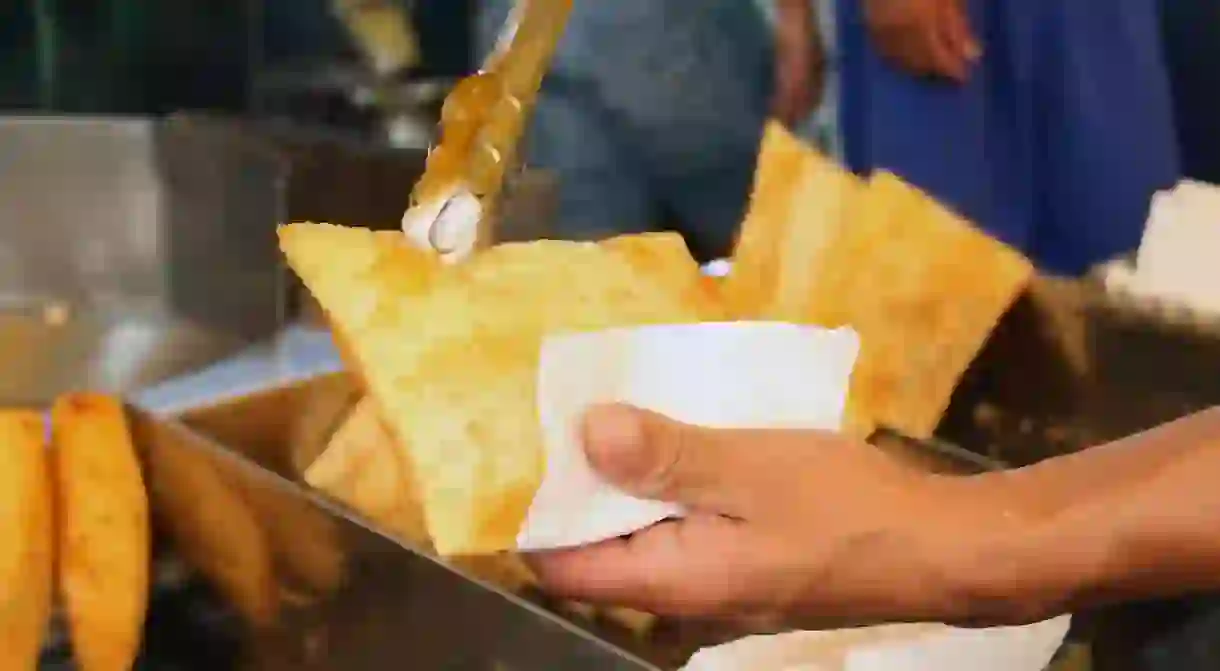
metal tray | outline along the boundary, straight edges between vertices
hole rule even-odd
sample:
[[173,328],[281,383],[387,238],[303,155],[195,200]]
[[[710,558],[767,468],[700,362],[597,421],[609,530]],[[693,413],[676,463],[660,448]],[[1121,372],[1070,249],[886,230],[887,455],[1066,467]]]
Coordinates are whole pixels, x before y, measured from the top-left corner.
[[[742,635],[741,628],[664,621],[646,641],[609,621],[582,619],[538,594],[507,594],[415,549],[381,535],[374,526],[295,482],[298,464],[311,456],[300,452],[318,449],[301,437],[326,430],[326,425],[357,397],[354,381],[347,375],[334,373],[185,411],[176,422],[159,429],[148,419],[138,434],[150,453],[152,486],[157,487],[156,452],[217,472],[237,491],[280,491],[282,502],[261,509],[276,511],[261,521],[281,528],[274,536],[316,548],[321,539],[332,538],[331,551],[344,556],[345,578],[322,598],[296,599],[270,629],[279,632],[271,639],[249,628],[236,627],[218,649],[249,650],[212,669],[247,668],[256,658],[260,668],[342,669],[383,669],[390,659],[420,669],[674,669],[698,647]],[[881,436],[879,446],[917,465],[941,472],[975,472],[991,466],[987,460],[942,444],[923,444],[893,436]],[[292,583],[293,570],[283,571],[283,590],[301,590]],[[802,626],[844,626],[843,622],[802,623]],[[293,519],[313,520],[295,531]],[[150,625],[149,646],[156,643],[156,630]],[[192,597],[188,592],[176,598],[181,605]]]

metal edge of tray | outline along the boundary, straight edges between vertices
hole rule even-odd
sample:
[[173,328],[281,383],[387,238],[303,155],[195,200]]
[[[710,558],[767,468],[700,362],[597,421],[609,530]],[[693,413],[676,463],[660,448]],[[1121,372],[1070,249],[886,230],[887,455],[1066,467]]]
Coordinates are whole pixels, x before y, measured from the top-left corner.
[[869,442],[888,451],[901,459],[904,454],[914,457],[916,464],[937,472],[944,472],[954,474],[964,474],[979,473],[1005,469],[1006,465],[1000,460],[964,449],[943,439],[937,438],[916,439],[887,428],[881,428],[871,437]]

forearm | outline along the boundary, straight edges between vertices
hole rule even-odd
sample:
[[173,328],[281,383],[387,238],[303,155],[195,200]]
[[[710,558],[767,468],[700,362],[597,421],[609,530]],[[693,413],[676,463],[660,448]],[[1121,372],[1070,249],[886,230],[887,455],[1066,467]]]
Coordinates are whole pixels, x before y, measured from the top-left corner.
[[953,495],[974,523],[963,523],[964,536],[945,546],[946,567],[952,567],[958,619],[1003,621],[1028,620],[1102,603],[1220,587],[1220,410],[1211,410],[1117,442],[1022,469],[962,479],[952,483]]

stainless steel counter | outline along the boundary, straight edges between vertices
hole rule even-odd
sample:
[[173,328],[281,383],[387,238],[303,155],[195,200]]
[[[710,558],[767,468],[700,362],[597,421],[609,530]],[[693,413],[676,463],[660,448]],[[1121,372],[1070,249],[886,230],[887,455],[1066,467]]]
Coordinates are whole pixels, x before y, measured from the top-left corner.
[[176,415],[186,410],[214,405],[227,399],[238,398],[279,386],[341,370],[342,366],[329,332],[306,326],[290,326],[270,340],[250,346],[231,356],[197,371],[185,374],[142,389],[132,395],[133,402],[149,411],[166,415]]
[[[283,282],[274,237],[284,164],[277,155],[217,142],[183,119],[161,123],[149,119],[0,117],[0,404],[41,404],[65,389],[84,388],[123,393],[199,367],[254,340],[271,336],[279,326]],[[240,188],[224,177],[240,177]]]

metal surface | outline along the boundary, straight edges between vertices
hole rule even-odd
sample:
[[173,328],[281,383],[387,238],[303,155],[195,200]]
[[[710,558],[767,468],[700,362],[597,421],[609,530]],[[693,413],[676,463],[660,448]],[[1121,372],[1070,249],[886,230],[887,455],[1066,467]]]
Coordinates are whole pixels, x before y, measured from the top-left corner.
[[[516,597],[477,582],[424,555],[407,549],[350,520],[345,514],[291,482],[258,467],[174,420],[157,419],[133,408],[133,433],[143,454],[163,565],[175,559],[216,588],[197,605],[212,611],[214,640],[182,641],[178,659],[163,658],[158,669],[199,668],[202,655],[226,650],[207,664],[207,669],[382,670],[390,668],[475,670],[510,669],[648,669],[653,667]],[[146,640],[149,648],[165,644],[151,629]],[[150,622],[162,621],[156,600]],[[188,572],[177,579],[183,586],[192,582]],[[205,641],[211,651],[197,649]]]
[[[660,668],[677,668],[696,648],[742,635],[742,630],[687,622],[662,622],[650,638],[643,642],[612,622],[577,619],[536,593],[520,598],[503,594],[456,571],[439,568],[436,561],[374,533],[383,562],[409,577],[401,582],[379,574],[350,587],[346,618],[363,617],[395,635],[372,633],[360,642],[366,654],[384,659],[400,659],[417,669],[466,668],[433,664],[451,662],[444,654],[474,655],[486,661],[493,650],[518,655],[516,645],[527,648],[559,645],[558,649],[533,649],[529,654],[553,656],[512,657],[525,665],[502,668],[556,669],[651,668],[633,660],[628,651]],[[183,412],[181,422],[240,456],[244,469],[266,469],[257,479],[261,482],[270,478],[283,487],[296,478],[301,462],[318,443],[310,436],[327,435],[329,417],[336,416],[358,396],[354,382],[347,374],[333,374],[276,387]],[[942,444],[923,444],[892,436],[880,436],[877,444],[889,453],[918,466],[941,472],[975,472],[989,467],[988,461]],[[573,617],[572,623],[602,641],[594,644],[583,634],[571,634],[570,641],[551,632],[553,617]],[[339,514],[342,526],[367,524],[358,517]],[[428,645],[431,657],[413,658],[414,648]],[[578,649],[594,656],[584,661],[552,655],[576,655]],[[843,626],[838,622],[800,623],[804,625]],[[453,612],[431,614],[442,603]],[[463,635],[446,639],[452,625]],[[614,653],[609,659],[600,655],[609,645]],[[432,582],[427,586],[412,585],[409,579]],[[540,616],[539,608],[551,609],[552,615]],[[457,646],[446,654],[446,646]]]
[[[182,276],[166,273],[168,259],[174,252],[174,239],[164,215],[168,200],[157,169],[154,127],[150,122],[129,120],[8,118],[0,120],[0,297],[0,403],[39,403],[65,388],[86,386],[108,390],[125,390],[189,369],[232,348],[252,331],[223,318],[198,321],[187,315],[189,307],[173,299]],[[211,264],[211,271],[239,272],[240,268],[225,258],[200,250],[200,262]]]

